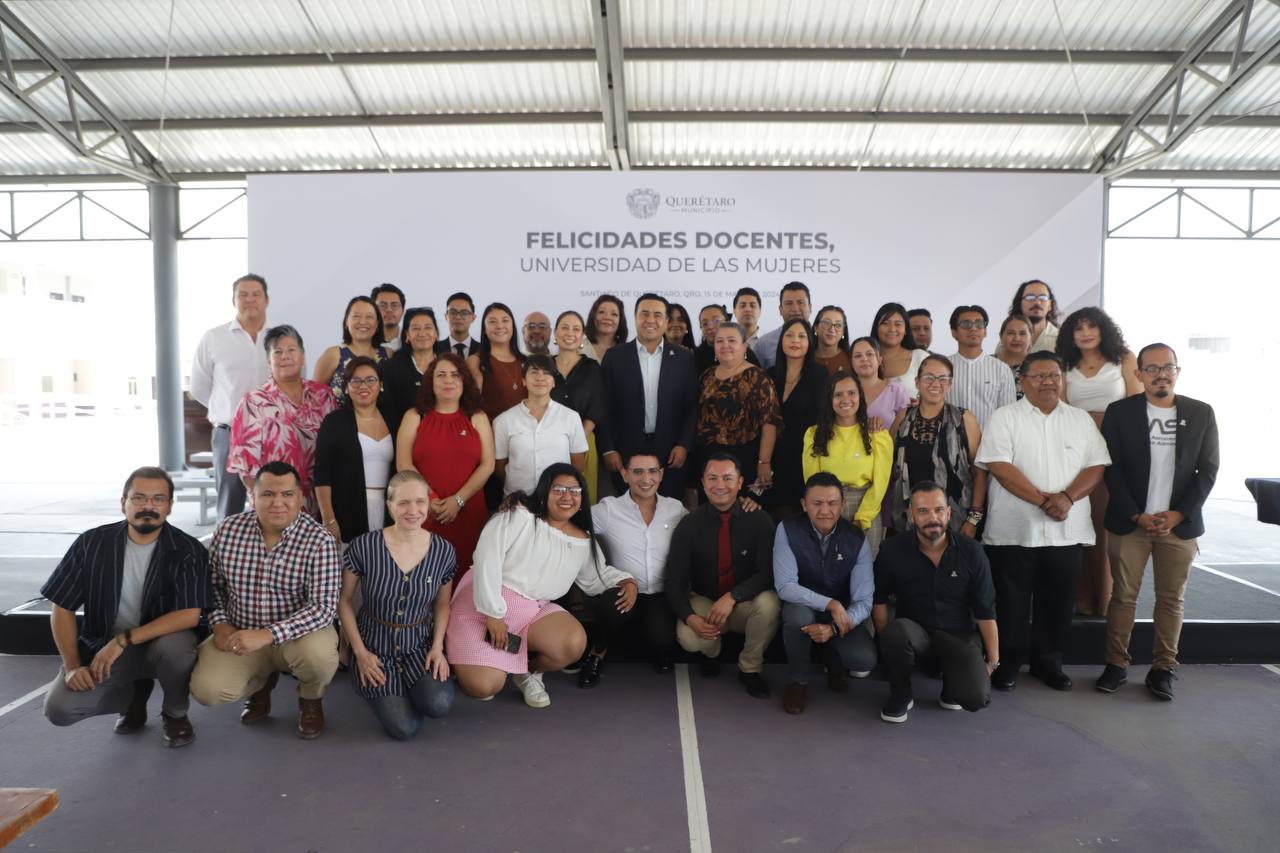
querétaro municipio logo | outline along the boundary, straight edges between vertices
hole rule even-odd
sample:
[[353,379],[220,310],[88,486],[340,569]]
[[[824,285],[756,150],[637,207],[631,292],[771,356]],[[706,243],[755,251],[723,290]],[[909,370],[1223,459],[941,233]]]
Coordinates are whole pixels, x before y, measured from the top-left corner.
[[631,214],[636,218],[645,219],[653,217],[660,206],[661,196],[657,191],[649,188],[638,188],[629,192],[626,197],[626,203]]

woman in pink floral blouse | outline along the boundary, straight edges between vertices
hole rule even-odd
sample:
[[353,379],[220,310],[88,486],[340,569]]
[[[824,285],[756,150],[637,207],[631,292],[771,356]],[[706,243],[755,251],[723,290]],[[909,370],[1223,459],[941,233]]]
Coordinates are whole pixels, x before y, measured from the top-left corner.
[[271,377],[263,386],[250,392],[241,400],[231,425],[230,448],[227,464],[228,472],[240,475],[250,496],[258,470],[266,463],[278,460],[288,462],[300,473],[304,511],[316,517],[318,510],[312,484],[312,474],[316,437],[324,417],[337,408],[338,403],[328,386],[303,378],[305,355],[301,336],[293,326],[281,325],[267,330],[264,341]]

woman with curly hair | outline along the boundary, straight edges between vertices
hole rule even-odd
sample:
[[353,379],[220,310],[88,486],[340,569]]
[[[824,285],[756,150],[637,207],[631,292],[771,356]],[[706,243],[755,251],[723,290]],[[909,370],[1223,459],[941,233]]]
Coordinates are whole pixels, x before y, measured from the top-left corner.
[[[1066,369],[1064,402],[1089,412],[1099,427],[1106,408],[1112,403],[1142,391],[1142,385],[1137,381],[1136,356],[1128,349],[1120,328],[1106,312],[1096,307],[1086,307],[1073,312],[1063,321],[1055,348]],[[1082,568],[1076,596],[1076,610],[1079,615],[1105,617],[1112,587],[1107,549],[1107,533],[1102,522],[1109,496],[1104,482],[1089,496],[1096,539],[1095,545],[1084,548]]]
[[859,525],[876,553],[883,536],[883,526],[880,513],[882,502],[888,488],[892,471],[893,439],[887,430],[870,431],[860,380],[853,374],[837,373],[829,377],[818,413],[816,424],[805,432],[802,459],[804,481],[819,471],[829,471],[840,479],[844,494],[844,514],[847,519]]

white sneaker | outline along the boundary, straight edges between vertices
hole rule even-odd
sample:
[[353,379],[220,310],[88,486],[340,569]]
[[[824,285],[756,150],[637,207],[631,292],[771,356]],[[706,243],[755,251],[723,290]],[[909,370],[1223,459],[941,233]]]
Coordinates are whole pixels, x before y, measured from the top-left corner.
[[862,671],[849,669],[848,672],[849,676],[856,679],[865,679],[871,674],[871,670]]
[[963,710],[962,705],[953,702],[943,695],[940,695],[938,701],[940,707],[945,710],[954,711],[958,711]]
[[513,681],[516,687],[520,690],[527,705],[532,708],[544,708],[550,705],[551,701],[543,683],[543,673],[532,673],[527,675],[513,675]]

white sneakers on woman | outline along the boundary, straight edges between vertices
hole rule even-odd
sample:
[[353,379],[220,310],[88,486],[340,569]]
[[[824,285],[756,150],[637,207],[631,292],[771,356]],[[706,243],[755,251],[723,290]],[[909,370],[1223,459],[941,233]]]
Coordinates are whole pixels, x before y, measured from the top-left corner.
[[527,705],[532,708],[546,708],[552,703],[544,685],[542,673],[531,673],[527,675],[513,675],[513,681],[516,687],[520,690]]

